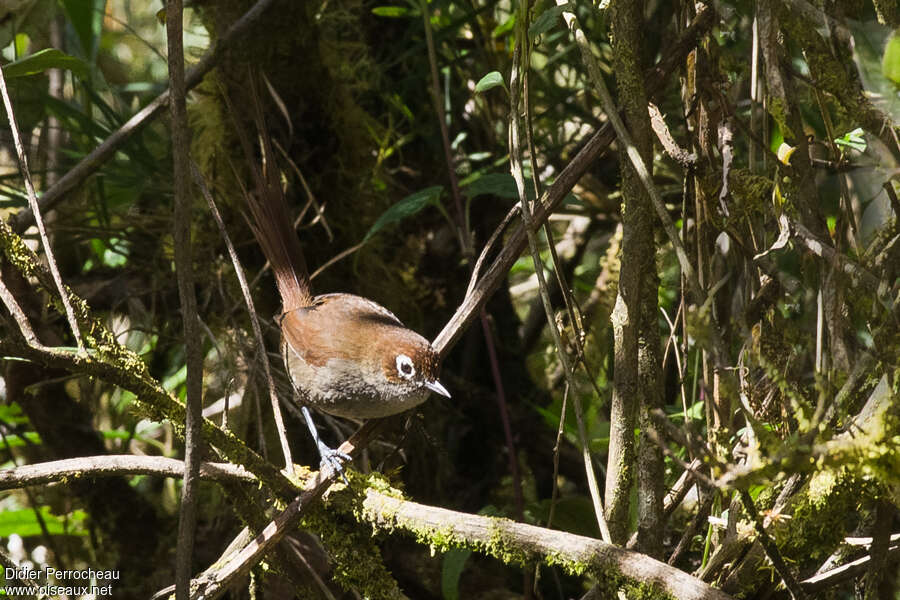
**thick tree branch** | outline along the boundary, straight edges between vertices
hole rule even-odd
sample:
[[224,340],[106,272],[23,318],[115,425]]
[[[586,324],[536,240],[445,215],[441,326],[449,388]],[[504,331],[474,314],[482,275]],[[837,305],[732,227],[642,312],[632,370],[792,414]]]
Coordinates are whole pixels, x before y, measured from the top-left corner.
[[[369,487],[348,506],[357,517],[380,528],[398,529],[422,535],[425,542],[430,534],[441,534],[443,542],[449,546],[472,547],[510,563],[534,557],[574,572],[588,572],[596,576],[613,577],[651,585],[679,599],[727,600],[730,596],[681,571],[639,553],[619,548],[591,538],[514,522],[506,519],[479,516],[410,502],[397,497],[395,491],[382,491]],[[168,458],[119,455],[88,457],[25,466],[0,471],[0,489],[60,481],[73,477],[95,477],[143,474],[177,477],[184,472],[183,462]],[[261,557],[289,531],[295,527],[302,511],[330,485],[332,475],[322,474],[306,484],[300,496],[279,515],[264,532],[242,550],[229,553],[229,560],[193,582],[197,586],[192,597],[200,597],[199,590],[206,592],[206,598],[216,598],[235,577],[224,578],[235,569],[245,572],[255,562],[246,556]],[[254,482],[254,476],[238,466],[217,463],[202,463],[200,473],[204,479]],[[353,454],[371,437],[380,421],[371,421],[340,448]],[[346,489],[339,494],[356,493]]]
[[514,522],[507,519],[480,516],[433,507],[403,500],[369,488],[362,502],[361,518],[389,531],[401,529],[415,534],[419,540],[440,539],[444,549],[451,547],[470,547],[487,553],[507,562],[524,562],[535,559],[558,566],[573,574],[590,573],[614,589],[629,582],[652,586],[679,599],[725,600],[731,596],[681,571],[645,555],[608,544],[596,539]]

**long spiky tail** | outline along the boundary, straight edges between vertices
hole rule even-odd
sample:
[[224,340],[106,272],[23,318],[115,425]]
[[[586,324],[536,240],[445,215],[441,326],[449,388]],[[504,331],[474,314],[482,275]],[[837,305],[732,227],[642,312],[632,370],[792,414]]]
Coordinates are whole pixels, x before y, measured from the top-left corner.
[[255,83],[251,77],[251,93],[254,111],[253,115],[260,140],[262,152],[262,167],[255,157],[247,134],[237,119],[237,115],[227,95],[226,101],[233,116],[239,139],[254,179],[256,189],[251,192],[244,191],[245,200],[252,218],[248,218],[248,223],[272,268],[283,305],[284,312],[311,305],[312,301],[306,262],[289,213],[276,166]]

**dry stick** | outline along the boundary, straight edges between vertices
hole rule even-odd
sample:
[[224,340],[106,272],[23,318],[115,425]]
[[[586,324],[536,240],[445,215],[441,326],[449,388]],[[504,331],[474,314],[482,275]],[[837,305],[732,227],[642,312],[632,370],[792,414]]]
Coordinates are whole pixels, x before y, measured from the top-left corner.
[[174,207],[174,259],[182,318],[186,358],[185,462],[177,541],[175,582],[177,600],[188,600],[190,591],[191,567],[195,535],[198,480],[197,476],[203,445],[201,428],[202,408],[203,361],[194,282],[191,235],[192,217],[190,197],[189,152],[190,138],[186,110],[186,91],[184,78],[183,21],[183,0],[166,0],[167,21],[166,25],[170,90],[171,135],[172,139]]
[[892,502],[884,498],[876,500],[875,509],[875,519],[872,525],[872,542],[869,549],[871,560],[866,576],[866,598],[878,598],[895,596],[894,592],[889,593],[885,587],[890,588],[892,580],[896,577],[896,573],[888,573],[887,555],[891,540],[891,529],[893,525],[896,508]]
[[900,201],[893,187],[892,181],[888,180],[882,185],[885,191],[888,196],[890,204],[893,210],[896,224],[900,225]]
[[38,205],[38,200],[33,185],[23,145],[6,84],[5,77],[0,68],[0,90],[10,126],[20,170],[26,189],[30,208],[36,216],[36,222],[52,276],[64,307],[67,320],[75,338],[76,344],[80,352],[84,351],[83,343],[80,330],[70,301],[57,266]]
[[[276,138],[272,140],[274,146],[288,163],[298,178],[304,191],[307,196],[307,202],[296,218],[294,226],[297,227],[302,220],[310,206],[313,206],[315,210],[315,216],[309,224],[312,225],[320,221],[327,236],[329,242],[333,241],[334,237],[333,233],[325,217],[325,204],[320,204],[309,186],[305,177],[299,167],[282,146]],[[274,90],[263,73],[262,78],[275,99]]]
[[[39,206],[40,211],[47,211],[56,205],[67,194],[98,170],[102,165],[113,157],[119,148],[153,119],[159,115],[169,102],[170,91],[167,89],[140,111],[127,121],[70,170],[42,195]],[[218,63],[224,51],[256,21],[276,0],[258,0],[227,32],[218,39],[214,47],[205,54],[196,65],[187,72],[185,79],[186,90],[190,90],[202,81],[203,77]],[[12,224],[13,230],[20,234],[34,222],[35,212],[31,209],[23,209],[16,214]]]
[[[563,302],[567,312],[573,332],[572,338],[575,348],[575,364],[573,368],[577,368],[578,363],[582,366],[598,397],[601,396],[594,374],[587,361],[584,346],[584,332],[582,311],[569,286],[558,255],[552,229],[547,219],[543,223],[543,229],[547,238],[550,259]],[[523,63],[526,67],[523,76],[523,98],[524,102],[526,142],[531,163],[531,176],[536,196],[540,196],[540,183],[536,164],[537,153],[535,148],[529,84],[530,44],[525,44]],[[528,29],[530,12],[526,11],[526,22],[525,29]]]
[[294,556],[306,569],[309,575],[313,580],[317,589],[326,600],[337,600],[334,595],[313,567],[308,561],[303,553],[300,542],[295,538],[287,538],[287,545]]
[[[317,276],[336,263],[359,250],[364,244],[360,242],[340,252],[325,262],[313,272],[309,276],[310,281],[313,281]],[[323,225],[325,222],[323,219]]]
[[[592,383],[596,386],[596,381],[586,361],[583,343],[583,326],[581,318],[581,311],[573,297],[558,255],[552,229],[547,219],[543,224],[543,229],[547,238],[549,254],[556,279],[573,331],[572,339],[576,350],[576,363],[581,363]],[[538,175],[537,156],[534,140],[529,81],[530,51],[530,44],[525,44],[523,51],[524,55],[522,61],[526,67],[522,75],[523,86],[522,88],[526,139],[526,143],[531,164],[531,177],[536,196],[540,196],[540,183]],[[528,17],[530,13],[526,10],[526,32],[528,28]]]
[[552,489],[550,503],[546,525],[547,529],[552,528],[553,519],[559,494],[558,476],[559,474],[559,463],[561,443],[564,432],[565,418],[567,410],[567,402],[569,390],[568,383],[564,389],[561,405],[557,435],[553,449],[553,462]]
[[[507,242],[483,277],[461,304],[443,329],[434,340],[433,345],[439,353],[443,353],[458,340],[481,306],[506,278],[508,271],[526,247],[527,239],[524,226],[520,225],[511,233]],[[541,196],[535,207],[534,224],[541,224],[562,201],[593,162],[609,145],[615,137],[612,127],[606,124],[590,138],[576,155],[559,174],[555,181]],[[698,37],[712,27],[714,11],[704,6],[697,14],[690,25],[674,44],[663,53],[663,59],[645,74],[645,85],[650,96],[660,91],[671,73],[675,71],[694,46]]]
[[512,220],[517,214],[519,210],[519,205],[515,204],[507,213],[504,218],[491,235],[482,249],[474,265],[464,298],[468,298],[472,293],[478,281],[478,277],[484,262],[495,243],[500,237]]
[[283,453],[286,469],[291,469],[293,464],[291,452],[281,411],[258,318],[243,269],[236,252],[214,200],[196,163],[191,160],[191,166],[193,177],[206,201],[216,223],[224,240],[248,310],[255,339],[257,343],[257,350],[260,355],[267,384],[274,417]]
[[829,244],[821,240],[807,228],[799,222],[791,222],[790,226],[793,237],[816,255],[832,264],[846,274],[852,277],[857,278],[868,288],[878,290],[881,282],[875,275],[845,255],[837,251]]
[[521,160],[521,149],[519,125],[519,105],[521,88],[519,82],[524,43],[528,43],[524,17],[527,7],[524,0],[520,4],[515,47],[513,57],[510,81],[509,146],[511,173],[515,180],[519,196],[522,217],[524,222],[541,297],[558,358],[563,367],[568,386],[573,392],[573,401],[587,480],[595,514],[603,540],[611,544],[611,537],[606,519],[590,453],[584,421],[581,400],[577,393],[573,370],[554,318],[548,288],[544,275],[531,210],[527,197]]
[[665,152],[685,169],[691,169],[697,161],[697,155],[685,149],[681,148],[675,140],[670,131],[660,110],[653,102],[648,102],[648,110],[651,126]]
[[[853,578],[861,574],[868,569],[868,565],[873,559],[872,554],[868,555],[821,573],[816,574],[800,582],[804,589],[812,594],[826,589],[835,585],[840,582]],[[886,557],[893,560],[900,555],[900,545],[893,545],[887,551]]]

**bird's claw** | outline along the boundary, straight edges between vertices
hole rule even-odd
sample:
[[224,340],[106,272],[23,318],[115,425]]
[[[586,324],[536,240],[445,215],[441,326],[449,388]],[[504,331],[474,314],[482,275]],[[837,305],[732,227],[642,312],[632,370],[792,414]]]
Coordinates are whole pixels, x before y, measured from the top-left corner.
[[349,481],[343,468],[343,464],[352,460],[351,456],[337,449],[333,449],[319,441],[318,448],[320,455],[320,469],[324,472],[326,468],[330,469],[331,473],[335,473],[339,474],[344,482],[349,485]]

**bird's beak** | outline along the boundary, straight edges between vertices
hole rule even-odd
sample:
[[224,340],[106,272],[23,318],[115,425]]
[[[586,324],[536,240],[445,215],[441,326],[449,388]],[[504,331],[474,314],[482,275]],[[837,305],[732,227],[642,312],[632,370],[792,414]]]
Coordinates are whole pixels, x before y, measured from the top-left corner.
[[450,399],[451,395],[447,389],[438,381],[434,380],[435,381],[426,381],[425,386],[432,391],[437,393]]

